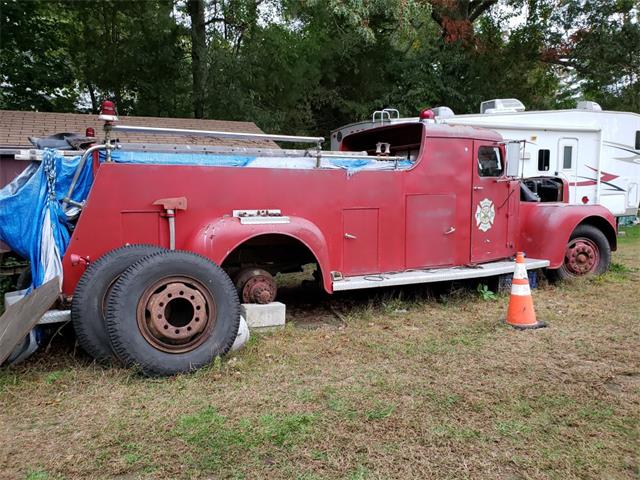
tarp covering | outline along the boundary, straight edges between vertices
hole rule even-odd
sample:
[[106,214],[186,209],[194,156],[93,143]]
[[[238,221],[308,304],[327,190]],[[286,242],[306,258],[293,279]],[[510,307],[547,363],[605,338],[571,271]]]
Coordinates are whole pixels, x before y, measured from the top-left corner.
[[[22,257],[30,260],[33,286],[37,287],[56,276],[62,277],[61,258],[67,247],[70,236],[68,221],[61,205],[79,163],[80,157],[64,157],[53,150],[46,150],[40,165],[32,164],[10,183],[0,190],[0,238]],[[71,199],[79,202],[85,200],[90,188],[92,179],[91,162],[86,162]]]
[[[129,151],[117,150],[111,153],[113,161],[120,163],[179,165],[215,166],[232,167],[269,168],[300,169],[312,169],[317,168],[317,160],[315,156],[301,157],[240,155],[196,153],[135,152]],[[366,170],[388,170],[409,168],[414,163],[409,160],[395,161],[380,161],[372,159],[346,157],[322,157],[321,168],[336,169],[343,169],[351,173]],[[104,153],[101,153],[101,158],[104,159]]]

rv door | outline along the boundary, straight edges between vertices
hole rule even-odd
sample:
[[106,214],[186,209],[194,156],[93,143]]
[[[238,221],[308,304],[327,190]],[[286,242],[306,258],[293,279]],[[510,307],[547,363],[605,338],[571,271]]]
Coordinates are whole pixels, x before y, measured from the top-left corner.
[[557,170],[560,174],[562,176],[566,178],[569,184],[569,203],[576,203],[578,202],[576,185],[578,184],[577,171],[578,167],[577,163],[578,147],[578,140],[575,138],[559,138],[558,153],[558,159]]

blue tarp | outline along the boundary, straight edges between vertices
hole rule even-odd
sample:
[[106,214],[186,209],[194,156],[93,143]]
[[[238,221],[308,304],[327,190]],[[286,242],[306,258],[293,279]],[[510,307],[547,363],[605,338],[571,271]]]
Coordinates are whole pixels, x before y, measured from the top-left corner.
[[[62,210],[61,203],[68,190],[71,181],[79,163],[80,157],[66,158],[52,150],[45,150],[42,163],[38,166],[32,164],[12,182],[0,190],[0,238],[22,257],[30,260],[31,264],[33,286],[38,286],[61,272],[60,259],[66,250],[70,236],[67,218]],[[86,199],[92,182],[91,162],[87,162],[77,183],[72,199],[79,202]],[[51,251],[56,252],[57,258],[47,258]]]
[[[113,162],[122,163],[151,164],[176,165],[219,166],[240,167],[244,167],[248,165],[258,157],[252,156],[243,156],[212,154],[186,153],[137,152],[116,150],[111,153]],[[104,152],[99,153],[102,161],[105,157]]]
[[[117,150],[112,152],[112,160],[119,163],[178,165],[214,166],[233,167],[251,167],[258,166],[264,168],[268,167],[277,168],[304,168],[302,162],[308,162],[308,168],[315,168],[316,160],[312,155],[305,157],[264,157],[252,155],[236,155],[204,153],[174,153],[152,152],[137,152]],[[322,161],[325,168],[341,168],[353,173],[363,170],[374,169],[384,166],[388,169],[398,168],[403,169],[408,168],[414,163],[409,160],[404,160],[397,162],[397,166],[394,162],[380,162],[374,159],[352,158],[347,156],[343,157],[324,158]],[[104,152],[101,152],[101,160],[105,158]]]

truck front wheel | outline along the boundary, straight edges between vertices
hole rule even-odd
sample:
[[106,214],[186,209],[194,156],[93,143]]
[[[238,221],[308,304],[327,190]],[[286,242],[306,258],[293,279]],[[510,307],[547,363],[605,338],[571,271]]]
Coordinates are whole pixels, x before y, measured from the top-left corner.
[[227,353],[235,340],[239,328],[240,312],[238,297],[234,286],[227,274],[218,266],[209,260],[193,253],[178,251],[165,251],[144,258],[125,271],[114,286],[108,298],[106,326],[113,351],[126,367],[137,366],[146,375],[171,375],[196,369],[208,364],[216,357]]
[[611,259],[611,248],[607,239],[603,232],[597,228],[591,225],[579,225],[572,234],[565,250],[563,265],[558,269],[552,271],[557,279],[564,280],[592,274],[598,275],[604,273],[609,267]]

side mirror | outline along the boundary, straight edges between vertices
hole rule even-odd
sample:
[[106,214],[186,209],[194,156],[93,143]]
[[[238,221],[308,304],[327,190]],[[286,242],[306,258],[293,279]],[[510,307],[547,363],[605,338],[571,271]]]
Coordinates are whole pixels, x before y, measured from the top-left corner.
[[506,176],[511,177],[516,177],[518,176],[520,160],[521,160],[521,154],[520,150],[521,144],[520,142],[510,142],[505,144],[506,154]]

